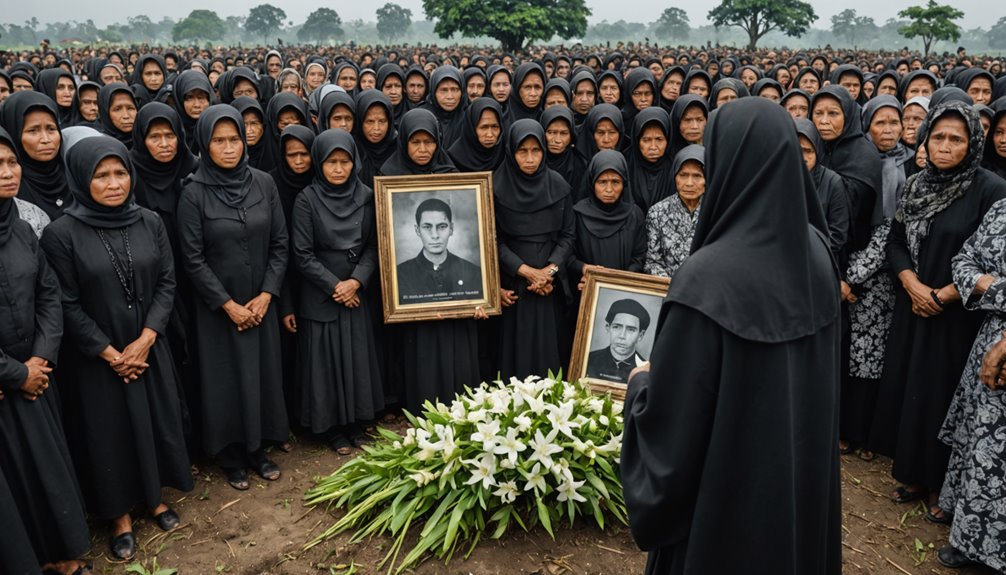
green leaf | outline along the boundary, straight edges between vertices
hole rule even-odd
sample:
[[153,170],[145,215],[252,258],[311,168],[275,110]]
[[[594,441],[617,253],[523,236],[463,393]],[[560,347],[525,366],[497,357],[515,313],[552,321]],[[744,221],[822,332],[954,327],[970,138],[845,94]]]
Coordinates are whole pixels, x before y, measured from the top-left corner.
[[551,521],[548,509],[541,498],[536,500],[539,521],[540,520],[543,526],[553,539],[555,538],[551,525]]

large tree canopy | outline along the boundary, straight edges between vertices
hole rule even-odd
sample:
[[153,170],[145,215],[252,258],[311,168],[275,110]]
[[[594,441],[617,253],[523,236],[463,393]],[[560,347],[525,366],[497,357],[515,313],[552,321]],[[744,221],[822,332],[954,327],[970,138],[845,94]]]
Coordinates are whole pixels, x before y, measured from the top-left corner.
[[523,47],[527,41],[548,40],[555,35],[565,39],[584,35],[587,27],[587,17],[592,13],[583,0],[423,0],[423,8],[428,19],[437,19],[435,31],[441,38],[447,38],[458,32],[468,37],[488,36],[499,40],[505,50],[516,50]]
[[412,22],[412,14],[411,10],[394,3],[387,3],[376,11],[377,21],[376,28],[381,39],[387,42],[393,42],[404,35],[408,30]]
[[277,7],[270,4],[261,4],[251,9],[245,23],[245,28],[247,32],[253,35],[262,37],[266,41],[279,31],[286,16],[285,11]]
[[771,31],[778,30],[789,36],[798,37],[802,36],[817,17],[812,7],[809,3],[798,0],[723,0],[720,4],[708,13],[709,18],[715,26],[736,26],[746,31],[749,38],[748,50],[754,50],[759,39]]
[[214,11],[197,9],[192,11],[188,16],[174,25],[172,29],[172,37],[175,42],[186,40],[194,41],[199,40],[218,40],[224,37],[225,31],[225,26],[223,21]]
[[913,6],[899,12],[899,16],[911,20],[910,24],[899,29],[899,33],[908,38],[922,37],[924,47],[924,54],[929,55],[932,44],[937,40],[946,40],[957,41],[960,37],[962,28],[952,21],[964,17],[963,12],[949,5],[939,5],[933,0],[929,0],[927,7]]
[[665,9],[657,21],[654,29],[655,33],[664,38],[675,39],[687,39],[690,31],[689,18],[685,10],[677,7],[670,7]]
[[297,38],[302,41],[310,41],[323,42],[332,39],[337,39],[342,38],[344,32],[341,27],[342,21],[338,13],[329,8],[322,7],[311,13],[301,28],[297,31]]

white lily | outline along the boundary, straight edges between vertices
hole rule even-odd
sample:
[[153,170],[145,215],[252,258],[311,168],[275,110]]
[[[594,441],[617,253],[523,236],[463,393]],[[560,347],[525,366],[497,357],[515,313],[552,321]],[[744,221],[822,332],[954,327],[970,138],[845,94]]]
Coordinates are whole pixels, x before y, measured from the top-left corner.
[[416,473],[409,475],[409,478],[414,480],[416,482],[417,486],[422,487],[436,479],[436,475],[433,473],[425,470],[421,470]]
[[505,503],[509,504],[514,502],[519,494],[520,493],[515,482],[511,480],[512,481],[506,481],[500,484],[498,489],[493,494],[501,499]]
[[472,475],[466,483],[468,485],[476,484],[481,482],[483,488],[487,489],[497,484],[494,476],[497,470],[497,462],[495,457],[490,453],[484,453],[480,459],[476,460],[468,460],[462,461],[472,468]]
[[482,409],[479,409],[471,411],[467,414],[467,421],[472,423],[476,423],[481,421],[485,421],[487,415],[486,410]]
[[519,454],[527,449],[527,445],[517,438],[518,429],[511,427],[507,432],[506,436],[496,436],[493,440],[496,444],[492,451],[498,455],[505,455],[511,464],[515,465]]
[[573,415],[574,405],[573,401],[567,401],[557,406],[550,403],[547,407],[551,414],[551,422],[554,429],[571,438],[574,438],[572,428],[581,426],[579,423],[570,419]]
[[522,433],[527,432],[530,428],[533,422],[528,416],[524,415],[520,415],[514,418],[514,422],[517,426],[517,430]]
[[500,426],[500,421],[494,419],[487,422],[477,424],[477,431],[473,433],[470,440],[477,443],[481,441],[483,451],[491,452],[495,445],[496,436],[499,434]]
[[553,429],[547,436],[543,436],[540,429],[535,431],[535,437],[528,442],[532,450],[532,454],[528,458],[528,462],[539,461],[546,469],[550,469],[553,465],[553,461],[551,455],[562,452],[561,446],[555,444],[554,441],[557,435],[557,430]]
[[577,482],[573,481],[565,481],[559,485],[557,490],[558,492],[557,501],[564,502],[568,500],[573,501],[586,502],[586,498],[577,491],[578,488],[584,485],[585,481],[581,481]]
[[527,482],[524,488],[524,491],[534,489],[537,496],[541,494],[546,490],[546,481],[541,468],[541,464],[536,462],[532,469],[526,474]]

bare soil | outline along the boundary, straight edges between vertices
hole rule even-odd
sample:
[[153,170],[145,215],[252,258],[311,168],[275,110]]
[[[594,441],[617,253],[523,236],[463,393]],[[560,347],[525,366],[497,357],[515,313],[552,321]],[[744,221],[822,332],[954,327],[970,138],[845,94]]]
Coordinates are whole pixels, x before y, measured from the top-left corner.
[[[194,491],[186,494],[166,490],[165,498],[182,517],[182,527],[171,533],[162,533],[148,517],[134,522],[140,550],[132,562],[109,562],[107,525],[95,525],[91,558],[97,574],[124,574],[129,565],[138,563],[150,570],[156,557],[159,568],[177,568],[179,575],[250,574],[286,574],[343,575],[354,565],[359,575],[387,572],[377,567],[390,541],[382,538],[350,545],[348,534],[304,552],[304,544],[332,523],[339,512],[305,508],[300,500],[316,476],[327,475],[351,458],[337,456],[322,442],[301,438],[291,453],[274,452],[272,456],[284,471],[281,480],[266,483],[252,474],[251,489],[242,493],[229,487],[220,471],[207,461],[199,462],[201,469]],[[948,527],[927,523],[923,504],[897,505],[886,496],[897,486],[890,476],[890,460],[882,457],[866,463],[853,454],[842,457],[843,513],[843,573],[858,575],[901,575],[932,574],[995,575],[991,569],[973,568],[957,571],[941,568],[934,555],[947,542]],[[636,548],[626,527],[616,526],[603,531],[585,522],[558,530],[554,541],[540,528],[525,534],[518,529],[498,541],[482,541],[467,559],[458,556],[447,565],[432,558],[410,573],[425,575],[489,575],[500,574],[559,575],[567,574],[598,575],[643,573],[646,555]]]

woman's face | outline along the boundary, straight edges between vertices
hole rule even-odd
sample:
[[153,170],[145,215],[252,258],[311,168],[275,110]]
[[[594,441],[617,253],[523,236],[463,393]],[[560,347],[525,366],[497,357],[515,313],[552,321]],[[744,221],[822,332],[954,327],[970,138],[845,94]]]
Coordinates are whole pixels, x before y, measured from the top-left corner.
[[564,92],[559,88],[552,87],[546,94],[543,109],[547,109],[553,106],[565,106],[567,105]]
[[197,120],[201,114],[209,105],[209,94],[201,90],[192,90],[185,94],[183,101],[183,107],[187,116],[193,120]]
[[469,99],[472,100],[484,96],[486,87],[486,82],[480,75],[474,74],[467,80],[466,91]]
[[310,67],[307,71],[305,81],[310,91],[312,91],[323,84],[325,80],[325,70],[319,66],[315,65]]
[[683,80],[683,76],[679,73],[672,73],[664,82],[661,91],[661,95],[664,100],[671,102],[676,101],[680,94],[681,87]]
[[841,75],[838,83],[848,91],[853,100],[858,100],[862,87],[861,81],[857,75],[848,72]]
[[811,141],[805,136],[801,134],[799,137],[799,141],[803,158],[808,171],[812,171],[816,165],[816,149]]
[[92,177],[89,191],[93,200],[100,205],[112,208],[120,206],[125,202],[128,197],[131,183],[130,173],[120,159],[113,156],[101,160],[95,170]]
[[387,96],[393,106],[400,104],[403,96],[402,93],[403,86],[401,80],[396,76],[390,75],[386,78],[381,90]]
[[534,109],[540,105],[544,87],[544,82],[540,73],[528,73],[519,87],[519,97],[521,101],[527,108]]
[[544,157],[544,153],[542,148],[536,138],[528,137],[518,146],[514,154],[514,158],[521,172],[529,176],[535,174],[539,168]]
[[619,133],[614,123],[609,119],[603,119],[597,124],[593,133],[593,137],[598,150],[616,150],[619,140]]
[[571,143],[572,137],[569,125],[564,120],[555,120],[547,126],[545,133],[546,144],[549,153],[557,155],[562,154]]
[[28,156],[34,160],[41,162],[47,162],[56,158],[60,149],[61,135],[54,117],[48,111],[34,110],[28,112],[25,116],[24,125],[21,136],[22,146]]
[[281,59],[273,54],[272,56],[268,57],[266,66],[267,68],[267,72],[272,78],[276,78],[281,71],[282,65]]
[[341,185],[346,183],[352,174],[353,168],[353,160],[349,153],[343,150],[335,150],[325,159],[322,165],[322,172],[327,182],[333,185]]
[[1006,115],[998,120],[992,135],[992,139],[996,153],[999,157],[1006,158]]
[[447,79],[442,81],[438,84],[434,95],[439,106],[446,112],[452,112],[457,109],[461,102],[461,86],[455,81],[451,79]]
[[78,109],[83,119],[89,122],[95,122],[98,118],[98,89],[86,89],[80,91],[78,101]]
[[977,77],[968,85],[967,93],[972,99],[975,105],[979,104],[990,105],[992,98],[992,84],[987,77]]
[[938,170],[949,170],[958,166],[967,155],[969,146],[969,135],[967,125],[963,119],[956,116],[945,116],[938,119],[934,125],[928,137],[927,152],[929,160]]
[[678,191],[679,196],[685,204],[690,205],[698,201],[704,193],[705,189],[705,178],[702,166],[696,161],[685,161],[675,175],[675,185]]
[[798,88],[805,91],[810,95],[813,95],[820,87],[820,83],[817,77],[810,73],[807,73],[800,77],[798,84]]
[[346,66],[339,71],[336,83],[338,85],[348,92],[352,92],[356,88],[358,75],[355,69],[350,66]]
[[113,94],[110,104],[109,115],[114,127],[121,132],[127,133],[131,132],[136,115],[137,109],[131,94],[120,92]]
[[745,84],[749,91],[758,80],[758,75],[754,71],[749,68],[746,68],[741,71],[740,76],[741,81]]
[[901,137],[902,131],[902,122],[897,110],[891,107],[883,107],[876,112],[870,122],[869,131],[872,140],[878,151],[885,153],[895,148]]
[[639,83],[630,95],[634,107],[638,110],[642,110],[653,105],[654,99],[654,92],[652,84],[647,81]]
[[351,133],[353,129],[355,119],[352,111],[347,105],[340,104],[333,107],[329,115],[328,121],[329,129],[334,128],[341,129]]
[[790,83],[792,77],[789,69],[785,68],[780,68],[777,72],[775,77],[776,81],[780,83],[783,87],[787,87]]
[[19,190],[22,172],[21,168],[14,150],[5,144],[0,144],[0,199],[6,200],[15,197]]
[[437,149],[437,143],[432,135],[424,131],[419,131],[412,135],[407,142],[407,153],[410,159],[417,165],[422,166],[429,164],[432,160]]
[[310,152],[304,143],[294,138],[290,138],[285,141],[284,152],[285,161],[289,169],[294,173],[299,175],[308,172],[311,168],[311,159]]
[[256,88],[250,80],[243,78],[236,80],[232,93],[232,97],[236,99],[243,96],[257,99],[258,93]]
[[600,174],[594,182],[594,193],[596,198],[603,204],[608,205],[612,205],[618,202],[622,195],[624,188],[624,182],[621,176],[615,170],[606,170]]
[[142,80],[144,85],[148,90],[155,91],[160,89],[164,82],[164,75],[156,61],[149,60],[143,65],[142,76]]
[[116,82],[122,82],[123,78],[119,69],[113,66],[106,66],[100,70],[99,77],[102,84],[105,85]]
[[144,143],[150,155],[156,160],[162,163],[168,163],[172,161],[177,154],[178,148],[178,138],[169,122],[165,120],[157,120],[151,123],[144,140]]
[[890,76],[885,76],[881,81],[877,88],[877,95],[886,95],[897,96],[897,80]]
[[501,133],[501,125],[496,113],[492,110],[488,109],[482,111],[479,121],[475,129],[477,138],[481,146],[487,149],[493,148],[498,141]]
[[283,76],[280,85],[280,92],[290,92],[302,97],[303,93],[303,88],[299,76],[291,73],[288,73]]
[[728,88],[722,88],[717,94],[716,100],[715,104],[717,108],[721,106],[738,98],[737,92],[732,89]]
[[918,130],[926,118],[926,112],[920,105],[912,104],[905,108],[903,114],[903,133],[902,137],[905,143],[914,147],[917,142],[917,136]]
[[652,163],[656,162],[665,155],[667,149],[668,141],[662,129],[657,125],[650,124],[644,127],[640,136],[638,144],[640,153],[648,162]]
[[589,80],[581,80],[574,88],[572,96],[572,108],[577,114],[586,115],[592,109],[596,102],[596,91],[593,82]]
[[408,99],[413,103],[417,103],[421,102],[425,95],[426,89],[426,82],[424,78],[418,74],[410,74],[406,79],[406,84],[405,88]]
[[55,98],[57,105],[63,108],[68,108],[72,106],[74,96],[76,88],[72,79],[64,76],[59,78],[57,82]]
[[509,97],[511,89],[511,84],[509,76],[504,72],[501,71],[495,74],[491,79],[490,90],[493,98],[499,103],[505,103]]
[[838,139],[844,130],[845,120],[844,114],[840,102],[836,99],[828,97],[824,97],[819,99],[815,104],[812,113],[812,120],[817,128],[823,140],[827,142],[833,141]]
[[915,158],[915,163],[917,167],[921,169],[926,168],[928,155],[927,154],[925,146],[919,146],[916,151]]
[[703,98],[708,97],[709,91],[709,86],[705,79],[701,77],[695,77],[690,80],[687,89],[687,93],[694,94]]
[[601,82],[599,86],[600,97],[602,102],[617,105],[621,98],[620,89],[616,80],[610,76],[606,76]]
[[776,87],[771,85],[764,87],[758,95],[761,97],[768,99],[774,102],[778,102],[781,98],[781,95]]
[[376,85],[376,77],[373,73],[369,73],[362,75],[359,79],[359,85],[361,90],[373,89]]
[[[219,121],[214,128],[209,143],[208,150],[211,161],[220,168],[229,169],[236,167],[242,159],[244,154],[244,144],[237,126],[230,121]],[[254,114],[246,112],[245,116],[246,134],[248,125],[247,116],[250,114],[258,121]],[[258,135],[261,136],[261,121],[259,125]]]
[[686,141],[691,144],[701,144],[702,138],[702,134],[706,126],[707,118],[703,110],[697,106],[690,106],[683,114],[679,127],[679,132]]
[[366,140],[372,144],[376,144],[382,141],[388,133],[389,127],[389,119],[386,111],[382,106],[374,105],[367,110],[364,117],[362,125],[362,131]]

